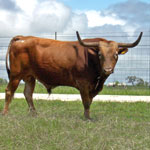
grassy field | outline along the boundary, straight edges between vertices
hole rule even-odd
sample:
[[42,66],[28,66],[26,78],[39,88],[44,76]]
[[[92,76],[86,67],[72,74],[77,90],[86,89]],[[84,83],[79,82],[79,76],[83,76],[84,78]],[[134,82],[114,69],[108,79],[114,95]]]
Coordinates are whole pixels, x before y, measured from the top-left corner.
[[[83,107],[80,101],[73,102],[51,101],[35,101],[35,105],[37,109],[37,115],[35,116],[30,115],[27,110],[27,105],[24,99],[17,100],[13,100],[11,104],[10,113],[6,116],[0,115],[0,150],[114,150],[150,150],[150,103],[115,103],[93,102],[91,109],[91,117],[94,119],[91,121],[85,120],[83,116]],[[3,100],[0,100],[0,110],[2,110],[3,104]]]
[[[150,88],[146,87],[142,87],[134,86],[136,87],[128,86],[126,88],[120,87],[110,87],[104,86],[103,91],[99,94],[108,95],[150,95]],[[80,92],[76,89],[71,87],[62,86],[64,87],[58,87],[52,90],[52,93],[71,94],[77,94]],[[36,87],[34,93],[47,93],[47,91],[44,86],[40,84],[36,84]],[[20,84],[16,92],[21,93],[23,93],[24,87],[24,85],[22,84]],[[6,85],[0,85],[0,93],[5,92]]]

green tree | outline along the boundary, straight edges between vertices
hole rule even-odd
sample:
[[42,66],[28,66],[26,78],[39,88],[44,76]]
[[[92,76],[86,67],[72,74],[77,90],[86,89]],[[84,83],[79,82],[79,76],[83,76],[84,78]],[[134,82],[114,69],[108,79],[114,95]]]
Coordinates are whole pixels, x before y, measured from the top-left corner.
[[120,81],[115,81],[115,86],[118,86],[119,82]]
[[146,80],[144,84],[147,88],[149,85],[149,84]]
[[127,82],[132,84],[132,86],[134,86],[137,78],[136,76],[129,76],[126,78]]
[[136,79],[137,83],[136,85],[139,86],[144,86],[144,80],[142,78],[138,78]]

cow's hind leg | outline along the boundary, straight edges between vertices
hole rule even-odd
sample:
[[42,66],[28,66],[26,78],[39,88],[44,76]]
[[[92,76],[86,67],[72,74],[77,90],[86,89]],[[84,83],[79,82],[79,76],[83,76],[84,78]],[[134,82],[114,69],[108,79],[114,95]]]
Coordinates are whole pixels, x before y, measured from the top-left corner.
[[91,119],[90,116],[90,106],[92,102],[92,98],[89,96],[89,92],[87,91],[80,91],[81,96],[83,105],[84,107],[84,114],[85,118],[90,119]]
[[25,81],[25,85],[24,94],[29,107],[29,111],[34,112],[35,112],[35,106],[34,108],[33,98],[32,97],[35,86],[35,79],[32,77],[31,77],[26,80]]
[[6,89],[5,96],[5,103],[3,111],[3,114],[7,114],[8,113],[9,105],[10,104],[13,97],[14,93],[16,90],[19,84],[20,80],[18,79],[10,79],[10,80]]

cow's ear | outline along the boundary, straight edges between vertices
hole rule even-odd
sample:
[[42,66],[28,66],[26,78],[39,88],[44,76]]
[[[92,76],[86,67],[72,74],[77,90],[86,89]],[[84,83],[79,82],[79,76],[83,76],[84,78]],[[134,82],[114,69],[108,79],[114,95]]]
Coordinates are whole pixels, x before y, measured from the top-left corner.
[[118,54],[122,54],[122,55],[128,52],[128,48],[119,47],[119,51]]

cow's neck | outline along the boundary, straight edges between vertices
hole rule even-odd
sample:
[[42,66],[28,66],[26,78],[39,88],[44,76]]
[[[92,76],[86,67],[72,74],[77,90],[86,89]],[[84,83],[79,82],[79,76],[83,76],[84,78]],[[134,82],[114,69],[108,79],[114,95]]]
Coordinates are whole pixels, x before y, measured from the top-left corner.
[[98,59],[98,62],[96,67],[97,71],[96,70],[97,74],[95,80],[94,90],[96,91],[100,91],[103,86],[103,85],[105,81],[108,77],[108,75],[103,74],[100,64],[101,59],[100,61],[99,51],[94,50],[95,54],[96,52],[96,56],[97,58],[95,59]]
[[[104,75],[102,72],[102,70],[100,64],[100,59],[99,54],[97,49],[93,48],[85,48],[87,47],[84,48],[85,54],[85,66],[90,67],[91,67],[93,68],[94,65],[94,70],[93,69],[94,73],[93,71],[94,76],[92,77],[94,77],[93,82],[94,80],[94,84],[93,91],[100,91],[103,86],[104,83],[108,76]],[[91,65],[89,66],[89,63],[91,63]],[[91,61],[93,62],[90,62]]]

